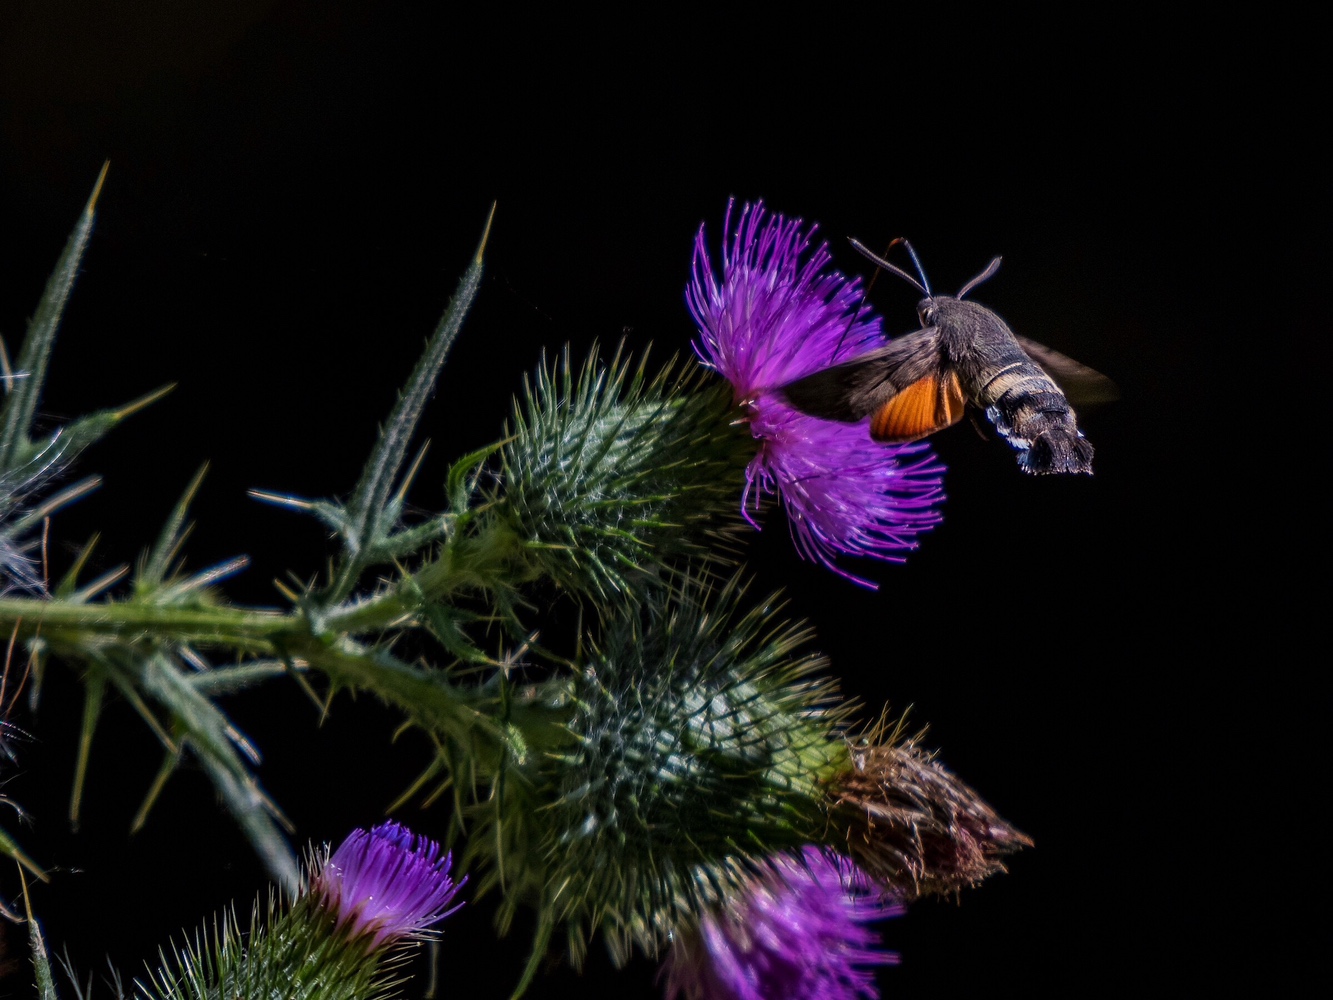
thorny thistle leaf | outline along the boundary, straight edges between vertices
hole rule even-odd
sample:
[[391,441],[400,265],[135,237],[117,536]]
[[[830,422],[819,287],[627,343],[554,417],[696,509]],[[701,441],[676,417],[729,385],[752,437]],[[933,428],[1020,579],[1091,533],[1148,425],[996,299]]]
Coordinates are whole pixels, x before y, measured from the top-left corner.
[[95,208],[108,167],[104,165],[89,199],[47,283],[17,359],[17,373],[3,380],[7,395],[0,411],[0,588],[11,585],[35,591],[43,586],[24,551],[23,536],[57,509],[91,492],[101,481],[91,477],[42,501],[38,498],[75,457],[128,416],[165,395],[170,385],[121,407],[99,411],[59,427],[37,440],[33,436],[33,425],[56,335],[94,224]]
[[[191,685],[177,658],[164,652],[146,653],[139,649],[122,647],[103,651],[96,660],[109,679],[139,710],[151,727],[156,727],[170,761],[179,762],[181,749],[188,746],[209,778],[228,811],[241,828],[270,873],[286,892],[297,884],[296,860],[280,828],[287,823],[278,808],[263,790],[251,769],[254,751],[218,706]],[[166,725],[158,721],[153,707],[166,715]]]
[[64,309],[77,275],[80,262],[93,228],[95,208],[109,165],[104,164],[91,195],[72,232],[50,278],[30,323],[23,347],[17,358],[17,369],[24,377],[13,384],[0,421],[0,470],[17,468],[27,458],[23,453],[31,447],[29,436],[54,341]]
[[413,529],[398,530],[405,494],[419,464],[414,462],[401,482],[397,480],[426,403],[434,392],[440,371],[480,287],[484,252],[494,212],[493,205],[480,241],[453,297],[383,426],[350,498],[345,505],[326,501],[314,501],[263,491],[250,491],[254,498],[311,514],[333,530],[343,541],[343,553],[326,590],[317,596],[321,604],[332,606],[352,595],[367,567],[388,562],[416,551],[444,536],[444,524],[439,519]]

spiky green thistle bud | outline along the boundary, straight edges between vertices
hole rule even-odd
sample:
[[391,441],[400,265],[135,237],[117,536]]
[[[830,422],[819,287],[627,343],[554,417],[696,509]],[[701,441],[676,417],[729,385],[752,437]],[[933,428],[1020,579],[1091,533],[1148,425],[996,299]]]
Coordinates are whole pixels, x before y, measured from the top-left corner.
[[701,386],[693,370],[669,364],[653,378],[647,374],[645,358],[635,362],[618,354],[607,364],[598,360],[595,352],[577,373],[567,353],[557,366],[541,365],[514,408],[513,435],[501,452],[501,469],[492,499],[503,502],[496,510],[522,541],[530,566],[566,588],[599,601],[631,592],[635,580],[667,570],[683,555],[717,563],[731,547],[741,524],[736,507],[751,449],[747,432],[734,426],[730,399],[723,389]]
[[823,658],[796,650],[808,631],[781,621],[773,598],[749,612],[741,609],[742,588],[733,581],[714,593],[692,585],[674,598],[658,595],[611,621],[571,686],[567,749],[512,770],[505,785],[483,806],[481,827],[469,835],[470,856],[485,868],[481,888],[503,888],[502,925],[521,902],[537,905],[544,927],[565,926],[573,959],[577,964],[593,931],[603,931],[614,960],[624,961],[634,946],[656,955],[673,931],[744,883],[762,857],[819,839],[826,825],[826,782],[846,765],[845,743],[833,734],[842,717],[832,682],[818,673]]

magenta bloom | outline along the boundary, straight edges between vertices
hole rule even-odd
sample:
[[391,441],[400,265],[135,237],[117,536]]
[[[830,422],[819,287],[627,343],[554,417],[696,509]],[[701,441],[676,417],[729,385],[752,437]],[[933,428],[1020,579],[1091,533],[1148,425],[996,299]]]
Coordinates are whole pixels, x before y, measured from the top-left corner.
[[850,1000],[879,998],[871,966],[897,964],[898,956],[881,948],[878,934],[865,925],[870,921],[901,915],[902,907],[879,897],[865,874],[850,860],[809,845],[798,855],[782,855],[772,860],[772,870],[720,912],[707,915],[696,931],[675,941],[663,965],[666,1000]]
[[901,561],[903,552],[916,547],[918,534],[939,522],[941,467],[925,444],[887,445],[871,440],[867,420],[854,424],[830,422],[799,413],[773,391],[794,380],[884,345],[880,322],[863,302],[859,281],[825,269],[831,259],[826,243],[808,254],[815,227],[803,230],[801,221],[770,214],[759,204],[745,206],[733,232],[729,205],[724,228],[721,281],[714,275],[702,226],[696,239],[688,303],[701,332],[694,346],[701,361],[729,380],[759,448],[747,471],[748,482],[741,508],[748,520],[752,486],[755,508],[764,492],[781,496],[798,551],[846,577],[873,587],[835,566],[833,558],[841,553]]
[[450,878],[451,854],[440,855],[439,845],[394,822],[385,822],[369,831],[357,829],[344,840],[313,880],[310,894],[320,897],[327,908],[337,913],[339,926],[349,928],[354,936],[370,935],[372,950],[421,932],[458,909],[462,904],[445,909],[467,878],[456,884]]

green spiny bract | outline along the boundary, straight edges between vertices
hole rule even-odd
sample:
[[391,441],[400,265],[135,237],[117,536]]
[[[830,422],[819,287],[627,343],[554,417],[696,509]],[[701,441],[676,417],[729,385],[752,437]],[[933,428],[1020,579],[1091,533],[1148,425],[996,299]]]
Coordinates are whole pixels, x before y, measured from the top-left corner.
[[843,716],[819,656],[792,651],[808,636],[804,628],[780,622],[773,601],[743,614],[738,607],[742,592],[734,581],[712,595],[689,583],[675,599],[661,596],[608,622],[604,638],[569,685],[572,700],[567,749],[508,772],[506,781],[478,811],[482,820],[469,839],[471,858],[483,861],[482,889],[503,886],[502,928],[521,903],[535,904],[543,927],[565,926],[573,961],[580,961],[591,932],[602,929],[614,960],[624,962],[633,946],[656,955],[671,933],[736,887],[768,854],[820,839],[826,828],[825,782],[846,765],[845,743],[835,734]]
[[744,468],[753,449],[743,428],[733,427],[730,397],[720,388],[703,388],[693,374],[669,364],[652,379],[646,373],[644,359],[635,364],[617,354],[608,365],[598,361],[595,352],[576,374],[567,353],[557,366],[542,365],[514,408],[513,436],[503,448],[500,476],[492,495],[504,503],[497,516],[506,517],[524,543],[533,572],[552,577],[559,585],[600,602],[631,592],[638,580],[670,571],[680,557],[688,555],[717,566],[735,544]]
[[270,896],[266,907],[254,906],[248,933],[243,934],[234,912],[224,912],[196,933],[194,941],[176,950],[172,958],[164,954],[150,982],[136,981],[136,996],[142,1000],[297,1000],[385,1000],[400,995],[397,987],[401,981],[396,972],[407,953],[401,948],[375,953],[336,927],[336,916],[311,896],[303,896],[287,908]]

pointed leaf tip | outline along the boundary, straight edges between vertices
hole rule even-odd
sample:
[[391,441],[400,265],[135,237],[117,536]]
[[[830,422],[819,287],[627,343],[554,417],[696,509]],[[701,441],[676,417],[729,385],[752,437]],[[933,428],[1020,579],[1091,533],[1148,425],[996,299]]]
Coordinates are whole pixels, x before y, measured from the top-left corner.
[[493,220],[498,203],[493,201],[489,211],[482,235],[480,240],[474,257],[476,265],[480,266],[483,262],[484,253],[488,240]]
[[168,395],[179,385],[175,382],[170,382],[147,394],[126,404],[117,410],[113,411],[110,415],[113,420],[117,422],[147,407]]
[[94,213],[96,205],[103,187],[108,170],[110,161],[105,160],[97,179],[93,190],[85,208],[85,212],[87,216],[91,217]]
[[49,359],[62,314],[77,276],[80,262],[93,228],[93,211],[106,174],[105,163],[83,213],[77,222],[47,282],[36,310],[32,315],[15,367],[27,376],[20,380],[6,380],[10,391],[0,414],[0,468],[11,469],[20,452],[28,447],[31,427],[46,375]]
[[165,581],[171,564],[176,558],[190,530],[186,525],[188,510],[199,490],[209,470],[209,463],[205,460],[196,472],[167,518],[152,549],[146,555],[137,574],[136,586],[142,588],[144,592],[157,588]]
[[300,510],[312,510],[317,506],[315,502],[294,496],[256,489],[248,489],[247,496],[258,501],[284,507]]
[[17,864],[21,878],[22,870],[26,868],[34,877],[43,882],[50,882],[49,876],[43,871],[39,865],[24,853],[6,831],[0,828],[0,854],[9,855]]
[[408,471],[402,480],[395,497],[396,501],[400,504],[405,503],[407,493],[419,470],[431,442],[427,440],[421,446]]

